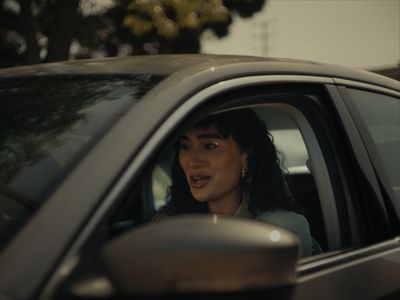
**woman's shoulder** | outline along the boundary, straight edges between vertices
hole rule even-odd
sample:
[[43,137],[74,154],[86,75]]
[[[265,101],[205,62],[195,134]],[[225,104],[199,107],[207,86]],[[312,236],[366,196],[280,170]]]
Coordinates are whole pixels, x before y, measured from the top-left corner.
[[308,222],[306,218],[302,215],[298,213],[291,211],[278,209],[276,210],[270,211],[266,211],[257,213],[256,219],[261,221],[270,222],[283,227],[287,227],[288,226],[291,227],[301,225],[307,225],[308,227]]
[[257,220],[273,224],[279,226],[288,230],[296,234],[299,238],[301,242],[301,250],[302,256],[308,256],[312,254],[312,239],[309,224],[306,218],[302,215],[298,213],[292,211],[282,210],[274,210],[272,211],[268,211],[262,212],[257,214],[256,218]]

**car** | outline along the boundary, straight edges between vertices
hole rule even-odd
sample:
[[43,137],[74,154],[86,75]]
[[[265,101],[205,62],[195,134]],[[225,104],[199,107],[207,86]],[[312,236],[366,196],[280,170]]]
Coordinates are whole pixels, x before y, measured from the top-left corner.
[[[379,75],[347,67],[297,60],[242,56],[195,54],[175,54],[82,60],[0,69],[0,98],[2,102],[0,164],[0,299],[119,299],[178,297],[216,299],[222,298],[321,299],[400,299],[400,82]],[[176,140],[189,127],[208,114],[250,107],[267,124],[278,150],[287,185],[309,223],[312,234],[324,252],[308,257],[298,257],[298,238],[290,231],[275,225],[244,219],[214,215],[192,215],[171,217],[163,221],[152,222],[153,215],[168,201],[168,187],[171,182],[172,154]]]

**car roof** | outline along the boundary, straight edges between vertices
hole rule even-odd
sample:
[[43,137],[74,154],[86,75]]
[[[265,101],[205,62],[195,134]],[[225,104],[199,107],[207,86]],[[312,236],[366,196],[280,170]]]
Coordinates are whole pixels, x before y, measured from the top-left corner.
[[397,81],[378,74],[359,69],[351,68],[343,66],[293,59],[250,56],[226,55],[198,54],[172,54],[168,55],[153,55],[79,60],[42,64],[0,69],[0,77],[49,75],[98,74],[150,74],[168,76],[185,70],[184,74],[188,74],[188,69],[192,69],[193,72],[201,72],[207,70],[213,70],[229,66],[232,74],[238,75],[305,75],[338,78],[374,84],[384,87],[396,90],[400,90],[400,83]]

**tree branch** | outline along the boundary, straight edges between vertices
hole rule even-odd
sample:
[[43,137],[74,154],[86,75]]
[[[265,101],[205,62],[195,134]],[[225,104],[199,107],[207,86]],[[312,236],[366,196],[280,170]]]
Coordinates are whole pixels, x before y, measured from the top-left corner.
[[78,18],[78,13],[77,9],[80,0],[58,0],[55,13],[54,22],[52,23],[48,38],[48,52],[46,61],[50,62],[57,61],[68,60],[69,57],[70,47],[75,29],[76,29]]
[[21,32],[21,28],[20,19],[19,15],[13,13],[8,11],[0,11],[0,27],[1,29],[6,31],[13,30],[18,32],[22,34]]
[[40,51],[37,38],[37,27],[33,17],[32,10],[32,0],[21,0],[20,3],[21,7],[21,11],[20,20],[22,32],[25,38],[26,44],[26,56],[28,64],[33,64],[40,63]]

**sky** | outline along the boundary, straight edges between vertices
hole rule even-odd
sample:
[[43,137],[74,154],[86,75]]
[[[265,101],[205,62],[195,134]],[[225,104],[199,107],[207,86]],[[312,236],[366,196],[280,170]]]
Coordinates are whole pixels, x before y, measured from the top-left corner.
[[400,0],[267,0],[262,11],[256,14],[251,19],[245,19],[235,16],[228,36],[221,39],[216,38],[210,33],[205,33],[202,37],[202,53],[237,54],[293,58],[337,64],[364,69],[374,70],[395,67],[400,64]]

